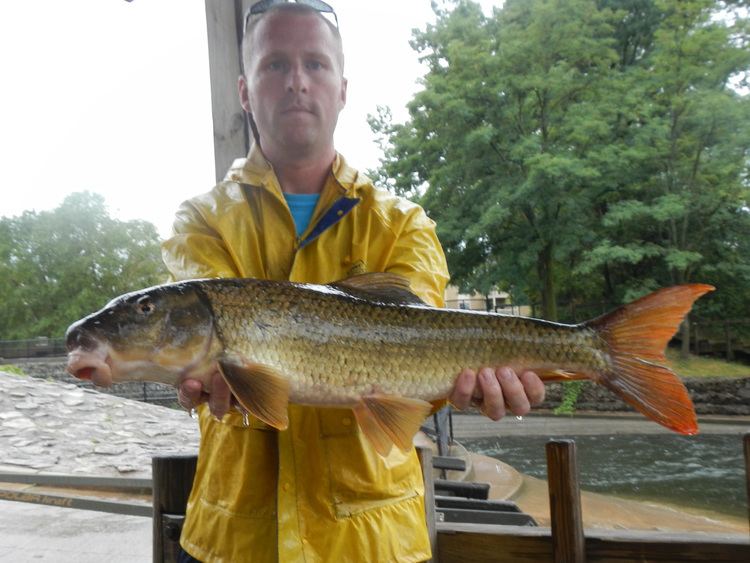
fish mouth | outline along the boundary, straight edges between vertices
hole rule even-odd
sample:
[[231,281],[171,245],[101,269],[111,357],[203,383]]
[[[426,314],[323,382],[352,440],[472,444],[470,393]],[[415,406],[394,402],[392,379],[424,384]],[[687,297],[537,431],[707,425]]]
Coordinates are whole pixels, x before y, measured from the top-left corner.
[[97,386],[108,387],[112,385],[113,381],[111,366],[109,362],[110,358],[106,347],[99,346],[92,350],[86,350],[79,348],[70,351],[68,355],[67,370],[70,374],[79,379],[84,380],[89,380]]

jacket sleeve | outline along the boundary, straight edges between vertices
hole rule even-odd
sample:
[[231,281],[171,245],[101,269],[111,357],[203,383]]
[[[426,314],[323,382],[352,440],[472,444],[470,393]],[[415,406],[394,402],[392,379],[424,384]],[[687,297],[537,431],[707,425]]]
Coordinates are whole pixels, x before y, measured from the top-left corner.
[[210,221],[192,201],[182,203],[177,212],[171,237],[162,243],[162,258],[172,277],[176,280],[223,277],[240,277],[239,271],[229,249],[220,234],[210,225]]
[[422,209],[415,206],[409,213],[397,237],[387,266],[386,271],[399,274],[409,279],[412,291],[430,305],[444,307],[444,291],[449,279],[445,256],[436,234],[434,221],[428,218]]

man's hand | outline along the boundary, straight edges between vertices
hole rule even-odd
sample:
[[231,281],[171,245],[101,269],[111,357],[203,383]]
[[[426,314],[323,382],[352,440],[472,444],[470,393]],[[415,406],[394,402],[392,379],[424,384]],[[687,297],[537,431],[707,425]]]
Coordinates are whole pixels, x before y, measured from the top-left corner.
[[178,389],[178,401],[181,406],[188,410],[195,408],[200,404],[208,401],[210,412],[220,421],[229,410],[232,403],[232,394],[227,384],[220,373],[216,372],[212,375],[211,382],[210,393],[205,391],[201,382],[195,379],[187,379],[182,382]]
[[509,367],[492,368],[484,367],[475,372],[469,369],[464,369],[457,379],[453,390],[449,398],[450,403],[458,409],[463,409],[472,404],[477,405],[483,414],[494,420],[500,420],[506,413],[506,406],[514,415],[521,416],[527,414],[532,406],[540,405],[544,398],[545,392],[544,385],[541,380],[534,372],[528,371],[523,372],[520,377]]

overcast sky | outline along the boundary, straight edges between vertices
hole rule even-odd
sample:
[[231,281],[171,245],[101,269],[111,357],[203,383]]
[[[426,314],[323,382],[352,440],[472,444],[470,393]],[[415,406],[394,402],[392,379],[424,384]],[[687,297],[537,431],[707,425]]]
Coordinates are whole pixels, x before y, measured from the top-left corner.
[[[0,215],[13,216],[30,209],[54,209],[70,192],[88,190],[104,194],[112,215],[124,219],[142,218],[154,223],[163,237],[169,234],[173,213],[182,200],[210,189],[214,183],[212,131],[204,0],[35,0],[34,2],[0,2],[0,51],[2,58],[3,85],[0,89],[0,139],[4,159],[0,171],[1,200]],[[365,118],[380,105],[390,105],[397,121],[406,119],[405,105],[418,88],[417,81],[423,71],[408,43],[413,29],[434,20],[428,0],[331,1],[338,13],[346,54],[346,74],[349,80],[348,103],[341,115],[336,136],[337,148],[359,169],[377,166],[379,155]],[[483,0],[485,11],[502,0]]]

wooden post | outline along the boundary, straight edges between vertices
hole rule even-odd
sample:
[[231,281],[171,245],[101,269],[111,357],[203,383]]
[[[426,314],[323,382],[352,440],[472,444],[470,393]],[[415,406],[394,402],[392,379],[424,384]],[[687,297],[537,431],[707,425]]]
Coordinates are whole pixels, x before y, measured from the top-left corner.
[[247,122],[244,112],[240,106],[237,81],[241,71],[240,50],[244,10],[249,0],[205,0],[207,27],[214,139],[215,169],[217,182],[222,179],[235,158],[245,157],[249,148],[249,134]]
[[571,440],[551,440],[546,444],[547,466],[553,550],[553,558],[556,563],[580,563],[585,561],[585,541],[583,529],[580,493],[576,457],[575,442]]
[[743,438],[744,448],[745,467],[746,473],[746,486],[748,506],[748,517],[750,523],[750,433],[746,433]]
[[432,553],[432,559],[428,561],[439,561],[437,550],[437,534],[436,521],[435,498],[435,492],[432,460],[433,456],[431,448],[419,446],[416,449],[421,465],[423,476],[425,492],[424,498],[425,508],[425,515],[428,531]]
[[[153,563],[170,563],[176,561],[176,557],[179,546],[179,531],[169,517],[175,515],[184,516],[187,502],[192,486],[198,457],[194,455],[184,455],[182,456],[156,456],[152,458],[153,502]],[[170,526],[165,526],[165,520],[170,522]]]

